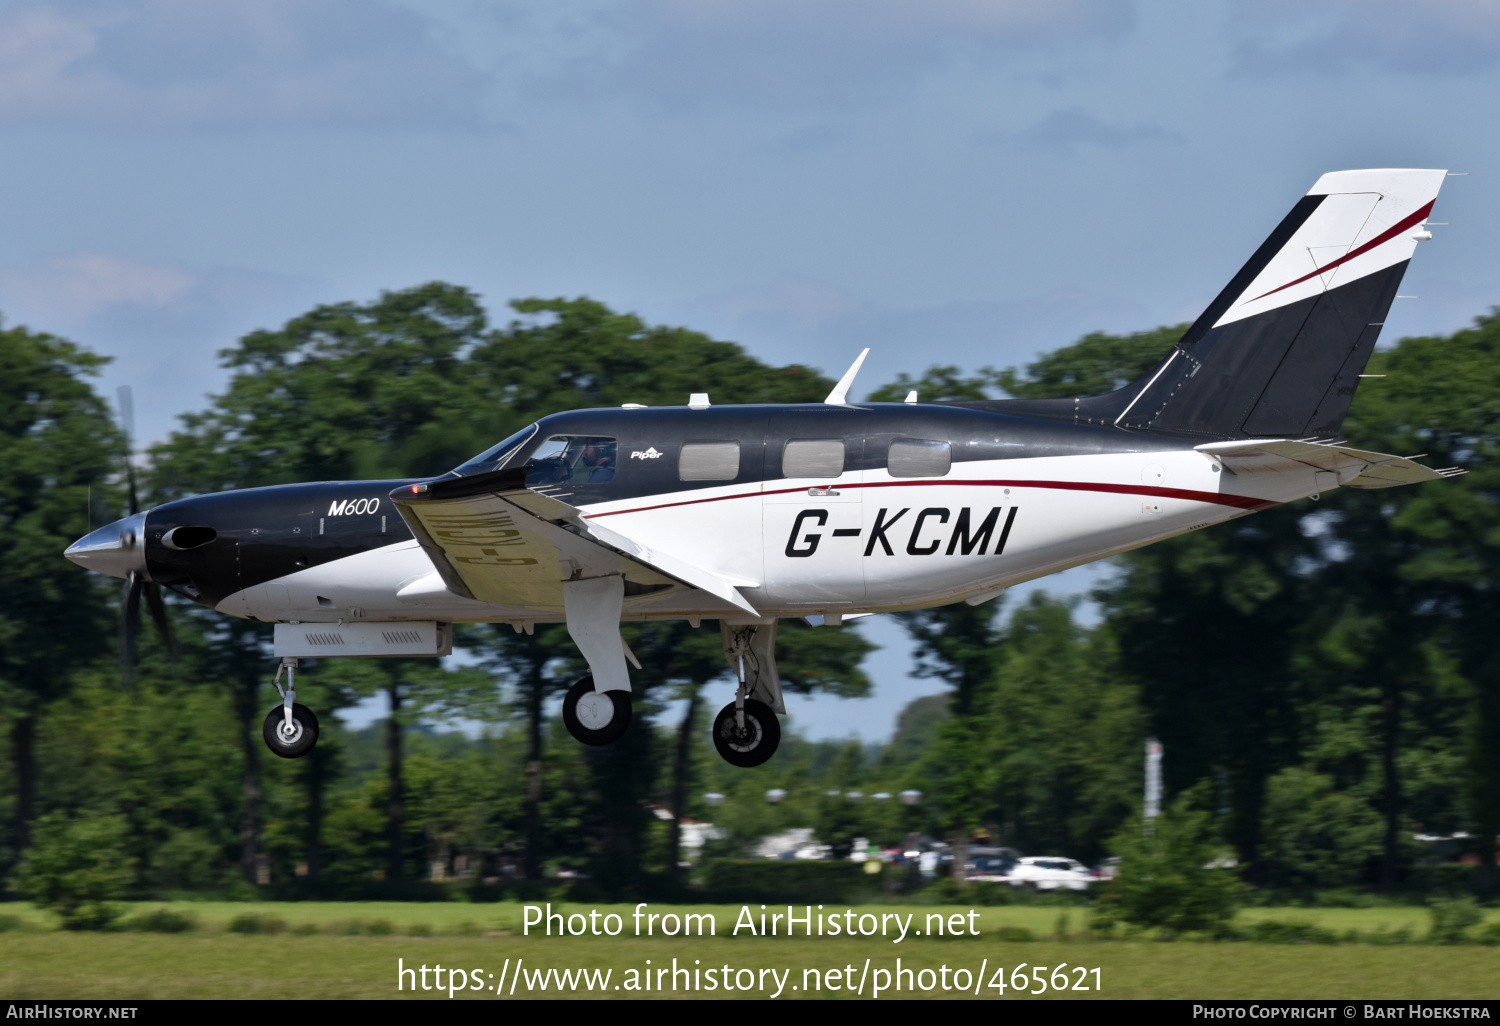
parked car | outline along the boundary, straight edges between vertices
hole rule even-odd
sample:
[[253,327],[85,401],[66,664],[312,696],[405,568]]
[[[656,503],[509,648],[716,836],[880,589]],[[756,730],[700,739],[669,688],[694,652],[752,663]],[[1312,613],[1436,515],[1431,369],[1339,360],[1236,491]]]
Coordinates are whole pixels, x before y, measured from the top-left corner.
[[1067,889],[1077,891],[1086,890],[1094,879],[1090,870],[1074,859],[1053,856],[1021,857],[1010,871],[1006,881],[1015,887],[1024,887],[1037,890]]
[[1102,881],[1110,881],[1115,879],[1119,874],[1121,859],[1117,856],[1111,856],[1100,862],[1093,870],[1093,874],[1096,879]]
[[1011,869],[1015,864],[1015,860],[997,856],[977,856],[966,866],[968,880],[976,882],[1008,882]]
[[1011,868],[1017,863],[1020,856],[1014,849],[1006,847],[975,846],[969,849],[969,860],[965,866],[966,876],[969,880],[977,882],[1007,882]]

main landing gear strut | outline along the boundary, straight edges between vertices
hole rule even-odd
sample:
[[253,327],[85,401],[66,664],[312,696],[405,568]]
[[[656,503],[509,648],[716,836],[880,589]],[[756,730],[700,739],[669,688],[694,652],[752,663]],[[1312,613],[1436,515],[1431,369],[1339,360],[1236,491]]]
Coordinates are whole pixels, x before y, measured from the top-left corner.
[[[319,728],[317,718],[309,708],[295,702],[296,693],[295,678],[298,660],[291,657],[281,659],[273,684],[282,696],[283,702],[269,712],[263,724],[263,738],[272,752],[279,757],[291,759],[303,756],[313,748],[318,738]],[[284,689],[280,683],[284,672],[287,679],[287,685]]]
[[722,709],[714,720],[712,736],[715,747],[721,757],[733,765],[747,768],[763,764],[774,754],[780,742],[780,728],[776,713],[785,712],[774,658],[775,624],[741,626],[720,622],[726,659],[736,674],[738,683],[734,701]]
[[[720,622],[724,655],[737,680],[734,700],[716,715],[712,729],[713,742],[719,755],[734,766],[753,767],[765,763],[778,749],[781,733],[778,715],[786,713],[774,656],[776,623],[739,625]],[[632,719],[631,692],[616,689],[597,691],[592,674],[576,682],[565,695],[562,708],[563,721],[570,734],[581,743],[597,747],[610,744],[624,734]]]

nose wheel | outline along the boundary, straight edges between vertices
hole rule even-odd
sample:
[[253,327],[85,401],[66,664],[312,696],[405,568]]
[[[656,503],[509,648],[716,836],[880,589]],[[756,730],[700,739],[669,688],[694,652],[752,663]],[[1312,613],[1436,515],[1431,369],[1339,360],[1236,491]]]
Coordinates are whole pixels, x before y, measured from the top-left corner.
[[618,690],[599,692],[595,690],[593,676],[587,676],[575,683],[565,695],[562,710],[564,724],[571,735],[581,743],[593,746],[607,745],[618,739],[629,726],[632,716],[632,705],[629,692]]
[[[263,739],[272,753],[280,757],[290,759],[302,757],[313,748],[318,738],[319,726],[316,716],[308,707],[295,702],[295,672],[298,664],[296,658],[283,658],[273,682],[284,701],[269,712],[263,723]],[[287,677],[287,686],[283,688],[280,681],[284,672]]]
[[308,707],[296,702],[291,708],[289,724],[284,708],[278,705],[268,713],[263,725],[263,738],[269,749],[277,756],[290,759],[298,758],[304,755],[314,747],[319,733],[319,725],[315,715]]

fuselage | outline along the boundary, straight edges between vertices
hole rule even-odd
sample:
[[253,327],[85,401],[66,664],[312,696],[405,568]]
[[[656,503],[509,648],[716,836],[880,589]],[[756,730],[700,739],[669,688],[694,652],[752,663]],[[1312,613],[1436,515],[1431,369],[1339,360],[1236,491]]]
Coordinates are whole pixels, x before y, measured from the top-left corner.
[[[765,616],[866,613],[923,607],[976,596],[1311,493],[1318,487],[1312,472],[1241,480],[1183,438],[931,403],[927,404],[776,405],[594,409],[551,415],[455,474],[532,464],[527,486],[578,508],[587,520],[730,579]],[[150,509],[140,526],[145,573],[153,580],[228,614],[268,621],[329,622],[344,620],[562,620],[560,611],[480,602],[432,586],[434,567],[388,496],[411,479],[283,485],[190,497]],[[625,620],[723,615],[724,603],[693,588],[626,596]]]

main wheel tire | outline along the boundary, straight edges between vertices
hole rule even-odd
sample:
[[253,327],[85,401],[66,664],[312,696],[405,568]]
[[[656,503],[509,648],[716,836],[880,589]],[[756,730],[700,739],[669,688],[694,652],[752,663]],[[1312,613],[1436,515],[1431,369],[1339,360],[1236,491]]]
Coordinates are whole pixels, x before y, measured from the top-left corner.
[[733,765],[746,768],[761,765],[771,758],[779,745],[781,733],[778,717],[766,704],[754,699],[746,699],[744,703],[745,728],[741,732],[737,723],[735,703],[730,703],[716,716],[713,727],[713,742],[720,756]]
[[318,738],[319,726],[316,716],[309,708],[299,703],[292,706],[292,732],[288,736],[284,730],[285,720],[284,707],[278,704],[269,712],[263,724],[263,739],[270,750],[279,757],[290,759],[301,757],[313,748]]
[[617,690],[602,692],[595,691],[592,676],[587,676],[573,685],[564,698],[562,712],[564,724],[571,735],[581,743],[593,746],[605,746],[617,740],[629,726],[632,718],[632,704],[629,692]]

